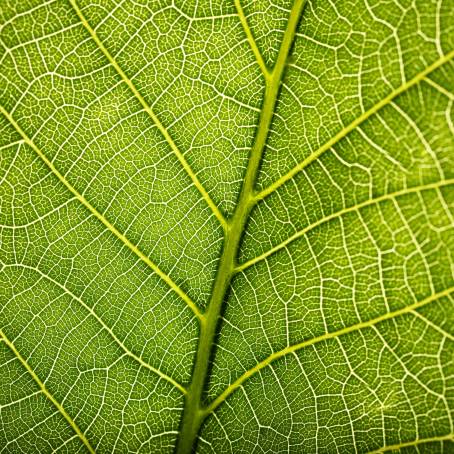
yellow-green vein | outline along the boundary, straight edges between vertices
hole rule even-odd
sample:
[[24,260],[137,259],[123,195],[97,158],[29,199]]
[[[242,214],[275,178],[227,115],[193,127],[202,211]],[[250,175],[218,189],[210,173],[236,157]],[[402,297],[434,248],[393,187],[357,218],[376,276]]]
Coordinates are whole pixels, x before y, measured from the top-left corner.
[[66,420],[74,431],[84,444],[90,453],[94,454],[95,452],[94,448],[91,445],[84,434],[75,422],[62,406],[53,396],[47,389],[44,383],[40,379],[31,367],[26,360],[19,352],[11,341],[7,337],[1,329],[0,331],[0,337],[5,343],[21,363],[37,384],[43,393],[52,403]]
[[166,274],[153,262],[134,244],[122,233],[106,218],[79,193],[66,179],[57,169],[54,165],[29,137],[9,113],[0,105],[0,111],[14,127],[19,133],[27,144],[31,147],[47,166],[51,171],[66,187],[75,197],[80,203],[88,209],[90,213],[103,223],[105,227],[119,239],[146,264],[185,302],[199,319],[204,318],[197,306],[185,292]]
[[376,454],[385,452],[390,451],[399,450],[402,448],[416,446],[420,444],[437,442],[450,441],[454,441],[454,434],[447,434],[447,435],[415,440],[407,442],[404,442],[397,444],[385,446],[376,450],[370,452],[367,454]]
[[259,121],[249,159],[238,202],[232,217],[229,221],[222,252],[205,319],[201,326],[195,362],[192,377],[185,400],[185,405],[180,430],[180,435],[176,451],[179,454],[188,454],[192,452],[202,423],[206,415],[203,403],[203,392],[209,371],[209,364],[215,343],[216,329],[226,295],[236,266],[238,250],[241,238],[253,204],[256,178],[267,139],[288,57],[292,46],[297,26],[306,0],[294,0],[288,23],[280,48],[276,63],[271,74],[271,78],[267,80],[265,93]]
[[19,265],[15,264],[13,265],[5,265],[4,268],[11,267],[15,267],[27,269],[36,272],[42,277],[58,287],[69,296],[76,301],[90,313],[101,326],[111,337],[120,348],[124,351],[126,355],[138,362],[141,366],[151,371],[174,386],[184,394],[188,391],[183,386],[171,377],[152,366],[128,349],[123,343],[115,334],[109,326],[105,324],[103,320],[99,317],[97,313],[79,297],[61,284],[35,267],[21,264]]
[[266,80],[270,79],[271,75],[260,51],[258,47],[252,32],[250,28],[245,14],[241,4],[240,0],[235,0],[235,6],[240,20],[248,41],[251,48],[254,54],[256,60]]
[[431,86],[445,96],[452,101],[453,99],[454,101],[454,93],[449,92],[448,90],[428,77],[427,76],[422,80],[426,83]]
[[287,246],[294,241],[302,237],[310,231],[319,226],[325,223],[349,213],[360,210],[365,207],[385,201],[394,199],[401,196],[413,193],[442,187],[454,184],[454,179],[449,179],[443,181],[407,188],[391,193],[380,196],[343,209],[325,217],[324,217],[292,235],[284,241],[258,256],[243,263],[236,267],[236,272],[242,271],[263,260]]
[[330,149],[337,143],[370,117],[387,105],[395,98],[415,85],[425,78],[429,74],[447,62],[454,57],[454,49],[430,65],[411,79],[393,91],[379,102],[365,112],[340,131],[327,142],[311,154],[287,173],[281,177],[268,187],[257,194],[255,198],[256,201],[262,200],[288,181],[310,164],[320,157],[322,154]]
[[292,345],[272,354],[240,376],[237,380],[227,387],[204,411],[208,414],[212,412],[249,378],[278,359],[282,357],[317,343],[339,337],[346,334],[367,328],[387,320],[392,319],[405,314],[410,313],[432,302],[449,295],[454,291],[454,287],[451,287],[428,297],[423,300],[409,305],[401,309],[387,313],[367,321],[358,323],[336,331],[326,333],[317,337]]
[[198,190],[224,229],[226,228],[226,219],[212,199],[204,187],[169,133],[144,98],[137,89],[131,80],[122,69],[104,45],[95,31],[88,22],[75,0],[70,0],[70,3],[81,21],[83,25],[90,35],[93,40],[102,52],[109,62],[114,68],[138,100],[164,137],[174,153],[191,179],[194,185]]

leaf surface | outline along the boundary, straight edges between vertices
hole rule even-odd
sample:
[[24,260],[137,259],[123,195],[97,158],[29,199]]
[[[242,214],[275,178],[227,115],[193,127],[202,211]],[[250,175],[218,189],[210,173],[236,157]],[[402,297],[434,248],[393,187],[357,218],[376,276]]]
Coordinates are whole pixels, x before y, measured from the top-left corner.
[[319,453],[388,451],[442,453],[454,451],[454,113],[454,11],[449,1],[206,0],[201,1],[59,0],[16,2],[3,0],[0,5],[1,28],[0,205],[0,453],[92,452]]

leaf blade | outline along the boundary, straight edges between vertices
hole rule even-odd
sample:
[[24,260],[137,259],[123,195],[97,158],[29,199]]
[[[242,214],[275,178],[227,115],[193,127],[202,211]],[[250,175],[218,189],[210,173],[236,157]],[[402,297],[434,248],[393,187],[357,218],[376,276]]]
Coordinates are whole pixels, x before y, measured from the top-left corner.
[[[441,452],[451,449],[453,428],[452,359],[452,299],[454,234],[452,135],[452,11],[447,2],[361,2],[330,2],[304,1],[171,1],[55,0],[32,3],[4,3],[0,8],[2,113],[0,121],[0,327],[17,348],[94,449],[115,452],[257,452],[381,452],[396,449]],[[81,452],[87,447],[51,400],[46,399],[3,340],[0,355],[0,437],[4,452]]]

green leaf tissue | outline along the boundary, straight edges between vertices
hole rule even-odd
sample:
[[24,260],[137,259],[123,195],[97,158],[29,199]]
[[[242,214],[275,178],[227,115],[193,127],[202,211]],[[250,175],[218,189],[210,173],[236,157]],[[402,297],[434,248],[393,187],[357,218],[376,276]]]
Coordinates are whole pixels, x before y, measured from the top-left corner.
[[360,454],[368,453],[454,454],[454,3],[445,0],[0,0],[0,454],[164,453],[187,454]]

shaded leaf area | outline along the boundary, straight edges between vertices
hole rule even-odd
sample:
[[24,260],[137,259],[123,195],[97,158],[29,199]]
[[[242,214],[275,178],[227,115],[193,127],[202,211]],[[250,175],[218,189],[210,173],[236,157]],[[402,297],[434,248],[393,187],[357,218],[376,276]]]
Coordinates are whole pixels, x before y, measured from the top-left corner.
[[[221,313],[201,402],[204,417],[198,436],[187,449],[205,453],[373,452],[394,449],[404,453],[445,453],[454,450],[454,257],[454,114],[454,11],[449,1],[306,1],[248,0],[167,1],[60,0],[4,1],[0,6],[0,453],[175,452],[182,431],[204,324],[218,290],[220,267],[230,246],[232,225],[241,225],[236,263],[221,299]],[[250,194],[240,193],[255,151],[263,155]],[[295,36],[288,32],[292,20],[300,20]],[[294,41],[290,52],[282,53],[288,36]],[[244,222],[234,223],[239,209],[244,211]],[[301,18],[288,16],[297,3]],[[270,130],[261,120],[269,114]]]

